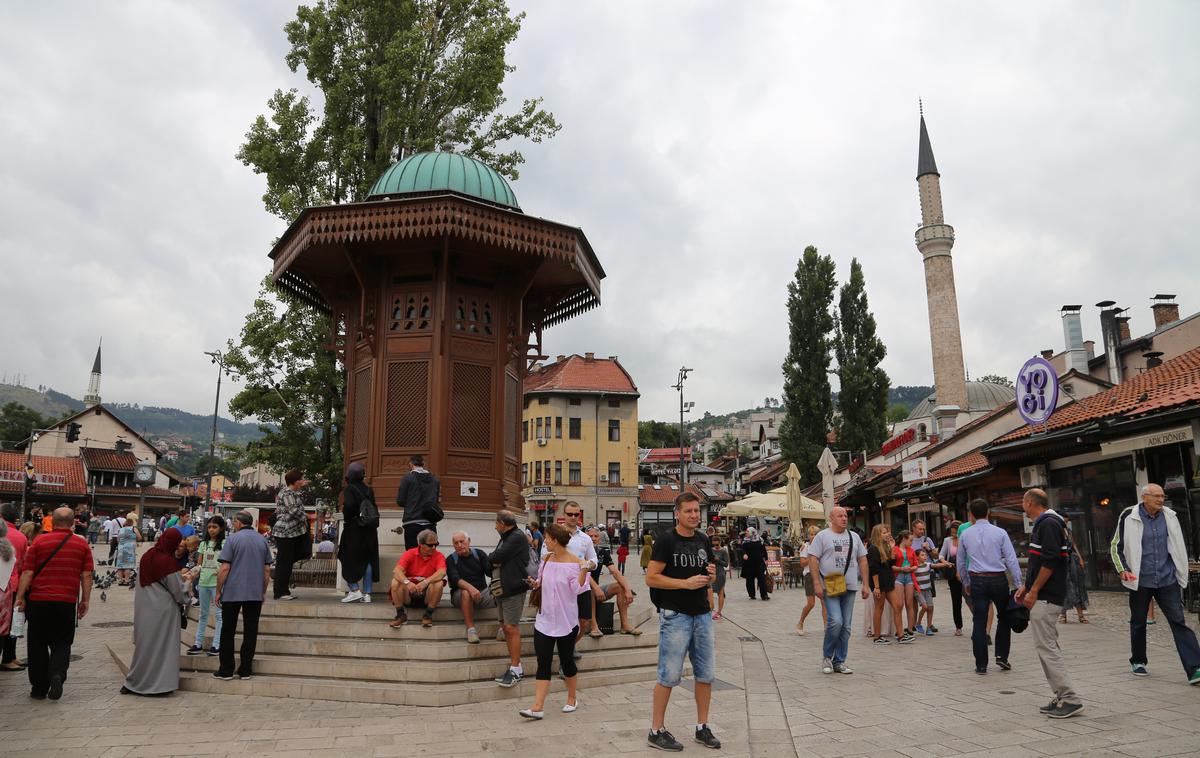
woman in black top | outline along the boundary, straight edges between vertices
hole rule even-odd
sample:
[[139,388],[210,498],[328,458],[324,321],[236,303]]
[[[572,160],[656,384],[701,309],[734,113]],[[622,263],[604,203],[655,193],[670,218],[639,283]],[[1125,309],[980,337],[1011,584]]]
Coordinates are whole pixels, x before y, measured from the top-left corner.
[[884,604],[890,604],[897,640],[901,639],[901,598],[896,590],[892,562],[894,544],[889,528],[881,523],[872,528],[867,555],[869,578],[869,588],[873,597],[873,623],[874,643],[880,645],[888,645],[892,642],[882,634],[882,627]]
[[359,520],[362,504],[366,500],[377,503],[373,489],[364,483],[365,469],[362,463],[356,461],[348,467],[346,478],[347,485],[343,491],[343,520],[338,558],[341,563],[342,576],[348,582],[349,590],[342,602],[360,601],[371,603],[372,580],[380,578],[378,535],[378,520],[372,525],[360,525]]
[[746,535],[741,546],[741,555],[743,562],[741,573],[746,582],[746,589],[751,600],[755,599],[755,585],[757,584],[762,600],[769,600],[766,581],[766,550],[756,530],[751,527],[746,530]]

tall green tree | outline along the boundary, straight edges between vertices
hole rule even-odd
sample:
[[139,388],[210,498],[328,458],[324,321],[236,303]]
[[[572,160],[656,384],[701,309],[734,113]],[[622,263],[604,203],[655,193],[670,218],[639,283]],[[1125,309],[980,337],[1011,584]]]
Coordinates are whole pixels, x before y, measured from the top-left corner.
[[809,245],[798,262],[794,279],[788,284],[789,348],[782,367],[784,380],[783,401],[785,416],[780,428],[780,442],[784,458],[796,464],[805,482],[813,482],[819,478],[816,463],[825,445],[832,418],[832,395],[828,376],[831,360],[831,334],[834,324],[831,309],[836,286],[835,267],[831,257],[821,255],[815,247]]
[[264,463],[276,470],[301,469],[314,483],[318,496],[331,496],[340,489],[342,463],[341,438],[345,391],[344,372],[338,370],[334,354],[327,349],[330,332],[329,318],[293,299],[291,295],[271,283],[269,276],[263,283],[237,342],[229,340],[225,360],[229,371],[244,380],[245,388],[232,398],[228,407],[235,420],[253,416],[260,420],[263,438],[249,444],[243,457],[244,463]]
[[869,310],[862,267],[856,259],[852,259],[849,279],[840,289],[833,341],[840,387],[838,398],[840,421],[838,432],[838,446],[852,451],[874,450],[886,439],[888,403],[889,377],[880,366],[887,349],[877,335],[875,319]]
[[34,429],[48,428],[53,420],[22,404],[12,400],[0,407],[0,449],[15,450],[21,441],[27,438]]
[[[502,84],[512,69],[505,56],[520,31],[523,14],[512,14],[504,0],[323,0],[297,10],[296,18],[284,27],[291,48],[284,60],[293,72],[303,71],[323,96],[319,109],[296,90],[277,90],[267,103],[269,113],[255,118],[236,157],[265,178],[264,208],[290,224],[306,206],[362,201],[378,176],[398,158],[423,150],[452,150],[480,159],[513,180],[524,158],[512,143],[521,138],[536,142],[553,136],[560,128],[553,115],[541,108],[541,99],[530,99],[506,113]],[[341,480],[341,417],[344,407],[345,373],[328,351],[331,322],[267,283],[247,316],[240,340],[229,343],[230,367],[249,383],[230,403],[230,410],[237,418],[253,417],[275,426],[247,452],[247,461],[304,469],[324,492],[335,493]]]

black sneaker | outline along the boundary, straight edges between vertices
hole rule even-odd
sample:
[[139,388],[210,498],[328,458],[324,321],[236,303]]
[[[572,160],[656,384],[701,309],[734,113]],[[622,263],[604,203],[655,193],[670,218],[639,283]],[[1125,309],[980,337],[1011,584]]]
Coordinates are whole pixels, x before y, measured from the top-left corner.
[[1075,704],[1060,702],[1055,709],[1047,712],[1046,715],[1051,718],[1058,719],[1068,718],[1076,715],[1083,711],[1084,707],[1082,703]]
[[219,671],[213,672],[213,677],[223,681],[232,681],[235,677],[231,674],[223,673]]
[[186,651],[186,655],[191,656],[197,656],[203,654],[204,652],[203,648],[197,645],[194,645]]
[[1007,671],[1012,669],[1012,665],[1008,660],[997,657],[995,661],[998,667],[1002,670]]
[[709,748],[718,749],[721,747],[721,743],[713,734],[708,726],[705,725],[695,731],[694,736],[695,741]]
[[992,646],[993,642],[992,638],[990,634],[986,635],[986,645],[988,646]]
[[1057,709],[1061,701],[1056,697],[1046,705],[1039,707],[1039,712],[1044,713],[1048,713]]
[[494,680],[500,686],[506,688],[510,688],[516,685],[523,679],[523,675],[515,672],[510,666],[502,676]]
[[48,699],[53,700],[58,700],[62,697],[63,691],[63,678],[56,676],[51,676],[47,694]]
[[665,728],[656,732],[654,731],[649,732],[647,739],[648,744],[653,747],[658,749],[667,751],[678,752],[683,750],[683,745],[676,740]]
[[35,689],[31,689],[30,696],[33,699],[38,700],[42,700],[46,699],[46,691],[42,690]]
[[239,673],[237,676],[238,679],[243,681],[252,679],[253,675],[252,673],[244,674]]
[[874,639],[874,645],[886,646],[892,644],[890,639],[881,636]]
[[206,651],[206,655],[211,657],[215,656],[219,656],[219,648],[211,648]]

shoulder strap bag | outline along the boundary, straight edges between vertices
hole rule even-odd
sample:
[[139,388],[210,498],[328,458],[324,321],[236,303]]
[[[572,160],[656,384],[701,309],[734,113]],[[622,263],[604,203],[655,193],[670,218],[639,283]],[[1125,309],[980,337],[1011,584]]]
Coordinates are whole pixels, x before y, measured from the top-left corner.
[[370,491],[364,487],[360,495],[359,512],[356,520],[357,526],[365,528],[377,528],[380,524],[380,514],[377,506],[370,496]]
[[850,566],[850,562],[854,560],[855,546],[855,532],[848,530],[850,536],[846,564],[842,572],[832,573],[823,576],[826,597],[838,597],[845,594],[848,590],[846,579],[846,574]]
[[32,583],[32,579],[35,579],[62,548],[71,538],[74,534],[67,534],[66,536],[51,553],[37,568],[34,572],[31,578],[31,585]]

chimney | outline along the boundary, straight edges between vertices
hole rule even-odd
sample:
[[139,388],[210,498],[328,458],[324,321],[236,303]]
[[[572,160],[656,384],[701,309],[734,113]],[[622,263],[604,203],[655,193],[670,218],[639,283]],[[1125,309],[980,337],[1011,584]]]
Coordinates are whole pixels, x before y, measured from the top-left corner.
[[1087,355],[1082,337],[1081,313],[1082,305],[1063,305],[1060,310],[1063,325],[1066,355],[1064,366],[1066,371],[1075,370],[1083,374],[1088,374]]
[[1179,309],[1178,304],[1171,302],[1176,296],[1172,294],[1156,294],[1152,299],[1152,310],[1154,318],[1154,324],[1156,330],[1168,324],[1175,322],[1179,320]]
[[1096,344],[1094,340],[1088,340],[1084,342],[1084,347],[1088,360],[1094,359],[1095,355],[1095,346]]
[[584,356],[585,362],[594,362],[595,358],[594,352],[585,352]]
[[1162,358],[1163,353],[1159,351],[1154,351],[1143,354],[1143,356],[1146,360],[1146,370],[1150,370],[1159,366],[1163,363]]
[[1121,383],[1121,367],[1118,352],[1119,337],[1116,319],[1121,310],[1115,307],[1115,302],[1106,300],[1097,303],[1096,307],[1101,308],[1101,329],[1109,382],[1115,385]]
[[556,363],[560,363],[566,360],[566,356],[561,354],[556,356]]
[[1122,343],[1129,341],[1131,337],[1129,324],[1130,318],[1129,316],[1118,316],[1116,319],[1119,341]]
[[1041,351],[1041,355],[1044,359],[1048,361],[1053,358],[1055,352],[1051,349],[1045,349]]
[[610,355],[609,357],[608,355],[608,360],[615,362],[617,362],[618,358],[618,356],[614,355]]

